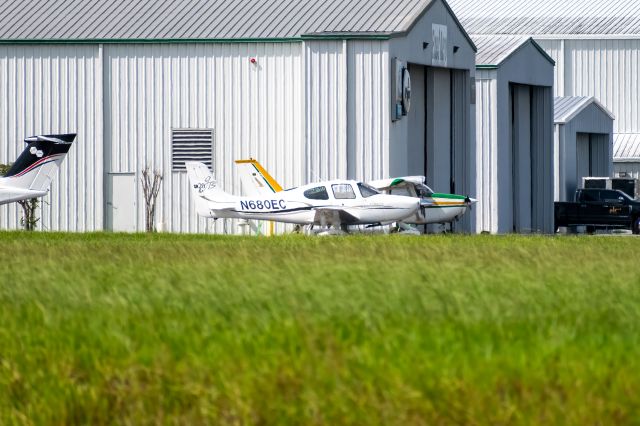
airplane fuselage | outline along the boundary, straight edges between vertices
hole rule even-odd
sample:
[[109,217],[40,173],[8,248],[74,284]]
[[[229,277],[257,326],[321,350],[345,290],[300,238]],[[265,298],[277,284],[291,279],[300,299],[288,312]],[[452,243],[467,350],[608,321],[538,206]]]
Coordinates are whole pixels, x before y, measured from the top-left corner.
[[364,197],[357,181],[332,181],[319,184],[315,184],[276,193],[269,196],[245,197],[230,196],[225,199],[211,199],[206,196],[208,212],[206,216],[217,218],[235,218],[255,220],[265,220],[306,225],[329,225],[338,222],[349,225],[381,223],[389,223],[401,220],[415,214],[419,206],[419,200],[395,195],[381,194],[368,194]]

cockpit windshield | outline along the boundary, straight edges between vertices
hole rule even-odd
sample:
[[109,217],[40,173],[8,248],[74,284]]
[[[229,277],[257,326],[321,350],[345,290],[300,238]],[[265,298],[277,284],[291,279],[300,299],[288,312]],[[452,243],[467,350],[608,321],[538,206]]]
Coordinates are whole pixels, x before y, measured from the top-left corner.
[[360,182],[358,185],[359,190],[363,198],[367,198],[381,193],[378,190],[371,186],[365,183]]
[[426,185],[422,184],[418,184],[415,186],[417,195],[419,198],[431,197],[434,192],[433,190]]

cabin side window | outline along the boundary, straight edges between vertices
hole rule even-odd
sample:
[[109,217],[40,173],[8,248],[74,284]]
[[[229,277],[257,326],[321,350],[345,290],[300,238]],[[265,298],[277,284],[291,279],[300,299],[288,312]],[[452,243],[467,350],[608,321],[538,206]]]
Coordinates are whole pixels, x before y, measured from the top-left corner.
[[324,186],[320,186],[318,187],[312,188],[307,190],[303,193],[306,198],[314,200],[328,200],[329,198],[328,193],[325,187]]
[[350,184],[332,184],[332,188],[335,199],[355,199],[356,197],[354,190]]

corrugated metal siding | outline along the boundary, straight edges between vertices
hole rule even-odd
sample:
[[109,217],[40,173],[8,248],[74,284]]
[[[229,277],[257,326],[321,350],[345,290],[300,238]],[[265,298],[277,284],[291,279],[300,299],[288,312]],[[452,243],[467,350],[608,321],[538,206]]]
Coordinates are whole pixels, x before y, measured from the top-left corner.
[[614,129],[615,133],[640,133],[640,82],[638,78],[640,74],[640,40],[565,40],[566,56],[566,66],[565,96],[594,96],[615,115]]
[[640,35],[640,3],[636,0],[539,0],[535,1],[493,0],[450,0],[449,3],[467,31],[472,34],[631,34]]
[[[0,163],[13,162],[24,148],[24,137],[40,134],[77,132],[78,136],[68,155],[65,159],[48,195],[42,198],[39,228],[44,230],[87,231],[101,229],[103,205],[102,194],[102,70],[99,46],[0,46]],[[0,206],[0,228],[18,228],[21,214],[17,204]]]
[[349,41],[348,46],[348,74],[349,78],[348,89],[348,143],[354,155],[352,163],[354,177],[365,181],[389,177],[389,153],[390,93],[390,60],[388,52],[388,43],[383,41]]
[[344,41],[332,41],[328,42],[305,42],[306,138],[307,142],[306,155],[306,182],[345,178],[347,171],[347,54]]
[[536,40],[556,61],[555,96],[579,96],[594,97],[615,116],[614,133],[640,133],[640,82],[637,77],[640,73],[640,40]]
[[554,70],[554,96],[565,96],[565,72],[564,49],[564,41],[562,40],[536,39],[536,41],[556,63]]
[[476,145],[477,149],[476,166],[476,195],[479,202],[475,208],[476,212],[476,227],[477,231],[497,232],[498,227],[497,180],[497,97],[497,71],[476,71]]
[[[304,113],[302,43],[257,43],[252,44],[146,45],[109,45],[105,50],[107,82],[106,104],[111,106],[106,113],[107,172],[139,172],[144,165],[159,169],[166,175],[159,198],[158,221],[166,223],[164,229],[177,232],[235,232],[235,221],[218,221],[215,227],[196,216],[185,173],[171,171],[170,128],[213,128],[215,136],[214,171],[227,192],[241,194],[241,188],[233,160],[250,157],[257,158],[284,187],[292,187],[304,182]],[[143,208],[138,208],[137,227],[143,229]],[[138,205],[142,206],[142,194],[138,193]],[[256,64],[251,64],[250,58],[257,58]]]
[[264,39],[297,37],[306,33],[329,32],[399,32],[407,30],[420,14],[433,0],[360,0],[347,2],[336,0],[313,2],[302,0],[284,1],[212,0],[205,2],[199,0],[151,1],[123,0],[111,2],[88,0],[63,1],[19,0],[5,0],[0,11],[0,39],[50,40],[113,39],[236,39],[241,38]]

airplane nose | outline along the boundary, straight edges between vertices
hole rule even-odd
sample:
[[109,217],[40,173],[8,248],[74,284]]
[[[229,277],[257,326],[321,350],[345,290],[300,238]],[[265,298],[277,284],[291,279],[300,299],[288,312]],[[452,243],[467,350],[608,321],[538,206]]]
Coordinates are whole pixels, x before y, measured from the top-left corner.
[[473,198],[469,197],[466,197],[465,202],[470,205],[472,205],[478,202],[477,201],[477,200]]

